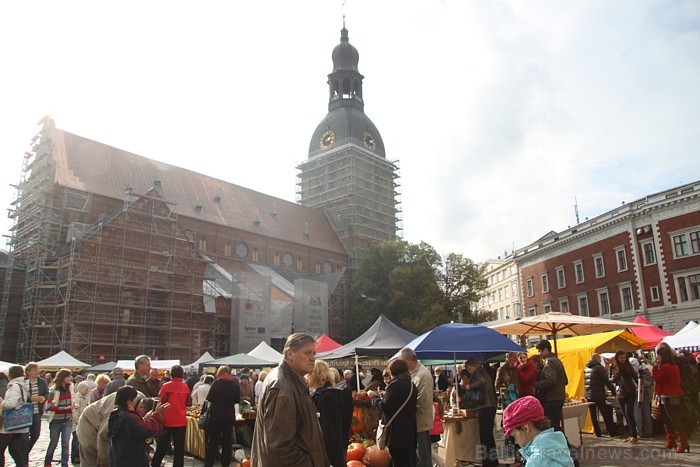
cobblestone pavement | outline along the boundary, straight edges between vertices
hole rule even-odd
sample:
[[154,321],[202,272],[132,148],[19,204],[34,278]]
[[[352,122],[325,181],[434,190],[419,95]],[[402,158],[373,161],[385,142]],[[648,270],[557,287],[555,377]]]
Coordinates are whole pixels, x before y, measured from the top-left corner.
[[[580,465],[585,466],[607,467],[616,466],[640,466],[652,464],[661,467],[667,466],[694,467],[700,466],[700,434],[694,435],[690,442],[690,453],[678,454],[660,449],[665,443],[665,439],[662,435],[649,439],[640,439],[639,443],[635,445],[624,444],[623,439],[606,437],[598,438],[592,435],[583,434],[583,448],[579,451]],[[43,467],[43,458],[49,442],[49,432],[47,420],[43,420],[41,437],[30,454],[29,467]],[[185,467],[200,467],[204,466],[204,461],[185,455]],[[60,445],[55,452],[53,466],[60,466]],[[14,463],[6,450],[6,465],[15,467]],[[172,456],[166,456],[165,462],[168,467],[172,467]],[[502,433],[496,432],[499,447],[502,447]],[[513,460],[501,456],[500,460],[502,464]]]

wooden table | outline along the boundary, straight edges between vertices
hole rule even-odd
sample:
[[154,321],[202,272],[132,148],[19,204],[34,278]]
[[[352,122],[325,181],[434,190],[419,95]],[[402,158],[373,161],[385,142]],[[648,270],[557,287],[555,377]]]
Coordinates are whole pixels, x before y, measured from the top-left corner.
[[457,461],[474,462],[480,462],[477,458],[477,448],[480,444],[478,418],[469,418],[461,417],[447,417],[443,419],[444,434],[443,435],[443,441],[445,456],[445,466],[451,467],[455,465]]

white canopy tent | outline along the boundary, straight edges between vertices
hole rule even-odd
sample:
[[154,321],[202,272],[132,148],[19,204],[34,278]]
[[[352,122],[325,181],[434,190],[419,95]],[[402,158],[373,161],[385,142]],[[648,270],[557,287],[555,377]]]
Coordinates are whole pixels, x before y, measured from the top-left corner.
[[663,342],[665,342],[671,347],[675,349],[685,349],[694,352],[700,350],[700,326],[697,326],[685,332],[663,338]]
[[16,363],[12,363],[3,361],[0,361],[0,371],[8,372],[10,366],[17,365]]
[[183,366],[183,368],[187,373],[187,371],[196,370],[199,368],[199,364],[202,363],[212,361],[216,359],[207,351],[195,361],[189,365]]
[[92,366],[79,360],[64,351],[61,351],[56,354],[46,359],[37,362],[40,369],[50,371],[56,371],[64,368],[73,371],[79,371]]
[[698,323],[694,321],[689,321],[681,330],[676,333],[676,335],[679,335],[687,332],[691,330],[692,330],[698,326]]
[[254,349],[247,353],[247,355],[272,362],[280,362],[282,359],[282,354],[277,351],[270,346],[264,341],[261,341],[259,345],[254,348]]

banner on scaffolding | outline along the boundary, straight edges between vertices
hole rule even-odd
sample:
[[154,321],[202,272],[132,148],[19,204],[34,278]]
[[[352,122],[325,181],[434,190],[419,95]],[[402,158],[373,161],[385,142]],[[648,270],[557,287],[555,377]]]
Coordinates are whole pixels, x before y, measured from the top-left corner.
[[305,279],[299,279],[294,281],[294,299],[293,328],[294,332],[305,332],[317,336],[328,332],[328,287],[327,283]]

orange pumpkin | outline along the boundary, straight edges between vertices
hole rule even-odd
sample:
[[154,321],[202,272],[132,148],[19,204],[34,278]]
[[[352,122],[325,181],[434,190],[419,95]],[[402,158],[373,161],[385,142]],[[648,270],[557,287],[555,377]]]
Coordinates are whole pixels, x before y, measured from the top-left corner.
[[351,461],[353,460],[362,461],[364,457],[366,449],[361,443],[352,443],[347,447],[346,461]]

